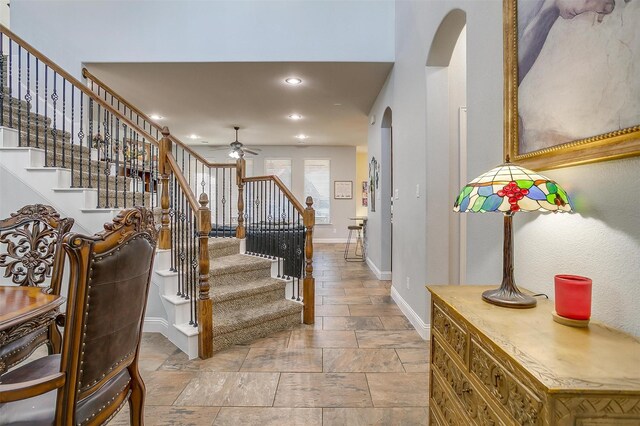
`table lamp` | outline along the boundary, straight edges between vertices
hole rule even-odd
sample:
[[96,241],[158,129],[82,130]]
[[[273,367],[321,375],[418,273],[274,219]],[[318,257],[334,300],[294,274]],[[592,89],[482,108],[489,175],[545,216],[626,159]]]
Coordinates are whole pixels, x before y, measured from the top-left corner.
[[486,302],[504,307],[517,308],[531,308],[536,306],[536,299],[521,292],[515,284],[513,272],[513,242],[512,221],[513,215],[517,212],[546,211],[559,212],[570,212],[572,208],[567,194],[556,182],[532,171],[511,163],[507,158],[507,162],[481,175],[466,185],[461,191],[455,202],[453,211],[458,212],[504,212],[503,279],[500,288],[483,292],[482,297]]

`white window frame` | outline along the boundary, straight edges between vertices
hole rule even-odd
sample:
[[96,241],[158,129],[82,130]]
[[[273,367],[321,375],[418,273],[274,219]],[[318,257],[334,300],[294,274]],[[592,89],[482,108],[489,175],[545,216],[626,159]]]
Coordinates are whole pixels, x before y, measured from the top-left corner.
[[306,182],[307,164],[308,161],[324,161],[328,162],[328,201],[329,211],[325,221],[317,216],[318,209],[316,207],[318,200],[314,199],[314,208],[316,208],[316,223],[318,225],[330,225],[332,222],[332,179],[331,158],[304,158],[303,161],[303,192],[304,190],[303,203],[305,198],[310,195],[307,190]]

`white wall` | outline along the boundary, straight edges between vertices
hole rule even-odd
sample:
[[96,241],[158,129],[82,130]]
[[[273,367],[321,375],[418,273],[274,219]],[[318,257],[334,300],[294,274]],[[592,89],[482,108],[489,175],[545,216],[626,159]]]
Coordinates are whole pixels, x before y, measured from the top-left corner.
[[[442,239],[433,237],[438,229],[447,229],[455,192],[450,195],[449,182],[457,176],[430,173],[444,162],[448,163],[449,149],[443,149],[437,126],[425,119],[430,105],[425,76],[425,63],[434,34],[445,15],[456,6],[467,14],[467,55],[468,156],[467,177],[471,179],[502,161],[502,127],[503,123],[502,2],[487,0],[432,0],[427,1],[400,1],[396,3],[396,62],[390,78],[378,97],[371,114],[381,114],[388,105],[393,108],[394,152],[397,166],[394,181],[400,182],[400,199],[394,204],[394,220],[404,225],[394,228],[393,286],[397,293],[424,322],[429,322],[428,296],[423,284],[448,284],[436,279],[447,275],[448,263],[431,262],[434,257],[448,257]],[[640,336],[640,315],[634,306],[640,298],[640,217],[637,207],[640,202],[640,158],[567,168],[545,173],[566,187],[576,203],[577,214],[559,215],[520,214],[515,218],[515,276],[520,286],[553,295],[553,275],[560,273],[582,274],[594,279],[593,318]],[[499,284],[501,276],[502,219],[496,214],[467,214],[467,284]],[[371,126],[369,134],[369,156],[380,152],[379,128]],[[370,232],[369,254],[376,257],[380,241]],[[415,182],[427,187],[426,197],[415,198]],[[375,224],[380,219],[370,212],[370,222]],[[431,212],[441,212],[446,208],[450,212],[445,216]],[[407,276],[411,279],[409,289],[406,284]]]
[[[292,162],[292,188],[290,188],[294,195],[303,205],[307,194],[304,193],[304,159],[329,159],[331,163],[331,201],[331,224],[316,224],[314,231],[314,242],[343,242],[348,236],[347,226],[355,223],[348,218],[356,216],[356,203],[360,203],[359,190],[356,180],[356,148],[339,146],[261,146],[260,156],[251,156],[253,163],[253,176],[264,176],[264,158],[290,158]],[[337,200],[333,198],[334,180],[343,181],[352,181],[354,185],[354,197],[350,200]],[[200,146],[193,146],[195,150],[209,160],[219,162],[227,162],[226,151],[212,151],[212,147]]]
[[242,1],[225,0],[209,1],[185,0],[180,1],[122,0],[13,0],[11,4],[11,20],[12,30],[71,73],[80,77],[82,62],[185,62],[294,61],[393,61],[394,43],[393,19],[394,7],[393,1],[252,0]]

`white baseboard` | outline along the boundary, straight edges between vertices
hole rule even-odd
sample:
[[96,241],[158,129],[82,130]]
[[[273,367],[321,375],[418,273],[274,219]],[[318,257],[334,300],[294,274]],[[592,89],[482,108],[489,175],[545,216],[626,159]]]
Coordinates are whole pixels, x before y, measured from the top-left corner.
[[391,297],[396,303],[400,309],[415,328],[419,335],[425,340],[430,340],[430,324],[425,323],[418,315],[409,305],[402,297],[392,285],[391,290]]
[[313,243],[322,244],[334,244],[339,243],[346,244],[347,240],[347,238],[313,238]]
[[392,278],[392,272],[390,271],[380,271],[370,258],[367,257],[366,262],[369,267],[374,273],[379,280],[391,280]]
[[143,332],[151,332],[160,333],[166,337],[168,332],[168,323],[166,319],[158,317],[144,317]]

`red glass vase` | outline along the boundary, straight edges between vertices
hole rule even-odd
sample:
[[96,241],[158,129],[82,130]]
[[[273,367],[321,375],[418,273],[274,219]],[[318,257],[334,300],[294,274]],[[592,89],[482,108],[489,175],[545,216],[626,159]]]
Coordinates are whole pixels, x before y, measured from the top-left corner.
[[581,320],[589,320],[591,315],[592,280],[586,277],[573,275],[555,275],[555,308],[557,315],[570,319]]

